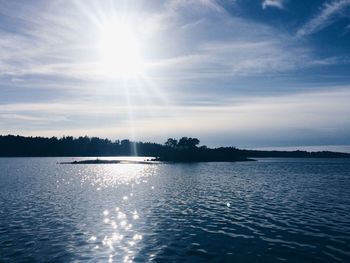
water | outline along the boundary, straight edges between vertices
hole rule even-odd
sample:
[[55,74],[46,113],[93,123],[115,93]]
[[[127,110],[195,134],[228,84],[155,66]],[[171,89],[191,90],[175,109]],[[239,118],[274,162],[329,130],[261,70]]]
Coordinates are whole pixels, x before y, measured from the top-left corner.
[[0,262],[162,262],[350,262],[350,161],[342,159],[333,160],[279,159],[268,159],[255,162],[229,163],[163,164],[152,165],[136,164],[61,165],[56,162],[73,160],[71,158],[0,158]]

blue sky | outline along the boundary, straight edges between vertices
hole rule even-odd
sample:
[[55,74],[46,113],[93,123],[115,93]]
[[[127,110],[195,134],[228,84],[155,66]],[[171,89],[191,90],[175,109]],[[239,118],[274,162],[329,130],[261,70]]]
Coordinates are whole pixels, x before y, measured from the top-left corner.
[[211,146],[230,145],[241,147],[279,147],[333,145],[350,145],[350,0],[306,1],[278,0],[229,0],[116,1],[110,0],[102,1],[62,0],[0,1],[0,133],[43,136],[82,135],[105,137],[113,139],[124,138],[162,142],[168,137],[193,136],[200,138],[203,143]]

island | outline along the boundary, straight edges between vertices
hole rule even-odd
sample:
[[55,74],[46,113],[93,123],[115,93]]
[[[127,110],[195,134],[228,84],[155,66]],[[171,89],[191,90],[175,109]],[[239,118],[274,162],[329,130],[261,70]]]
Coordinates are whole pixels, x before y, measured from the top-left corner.
[[77,161],[77,160],[69,162],[60,162],[60,164],[154,164],[156,160],[154,159],[148,159],[144,161],[124,160],[112,160],[100,159],[96,158],[96,159],[83,160]]

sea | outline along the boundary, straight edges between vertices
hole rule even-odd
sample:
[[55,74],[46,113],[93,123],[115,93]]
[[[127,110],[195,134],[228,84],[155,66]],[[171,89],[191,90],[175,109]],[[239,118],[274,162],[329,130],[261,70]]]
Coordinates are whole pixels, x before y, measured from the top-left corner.
[[[260,159],[251,162],[195,163],[172,163],[70,164],[59,164],[87,158],[0,158],[0,262],[299,262],[350,262],[350,159]],[[139,161],[143,158],[132,158]]]

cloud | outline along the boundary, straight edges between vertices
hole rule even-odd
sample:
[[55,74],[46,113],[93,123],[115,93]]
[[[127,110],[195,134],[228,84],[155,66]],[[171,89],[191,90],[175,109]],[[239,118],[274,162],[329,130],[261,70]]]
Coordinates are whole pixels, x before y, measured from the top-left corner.
[[[28,126],[21,122],[17,123],[7,123],[0,128],[0,133],[17,133],[19,129],[22,134],[33,135],[59,136],[64,134],[78,136],[83,134],[114,138],[121,138],[130,137],[132,127],[137,126],[136,139],[158,138],[161,142],[168,136],[179,136],[184,135],[197,136],[205,141],[213,137],[226,136],[226,140],[231,141],[235,144],[239,141],[242,145],[250,141],[251,145],[261,146],[267,141],[272,142],[286,142],[291,139],[296,143],[306,144],[306,140],[313,140],[325,144],[334,143],[336,138],[344,140],[349,139],[350,123],[348,118],[350,111],[348,104],[350,97],[350,86],[342,87],[327,87],[327,91],[305,92],[280,96],[258,97],[250,97],[237,102],[235,98],[227,98],[218,105],[176,105],[172,106],[162,105],[134,105],[132,110],[133,120],[121,118],[130,114],[128,108],[108,104],[104,102],[69,103],[65,102],[53,104],[24,104],[0,105],[0,110],[6,117],[21,116],[24,112],[32,118],[45,112],[45,118],[57,119],[57,112],[62,116],[60,121],[35,124]],[[71,120],[68,125],[66,119]],[[236,142],[232,141],[233,137]]]
[[[311,46],[285,31],[227,12],[214,0],[182,0],[147,2],[128,5],[126,16],[139,35],[146,66],[145,78],[125,83],[105,74],[101,68],[96,54],[98,42],[98,23],[110,15],[112,9],[105,5],[113,1],[73,1],[79,6],[72,5],[72,1],[62,0],[53,2],[47,1],[40,7],[9,2],[1,6],[0,11],[7,14],[10,21],[0,29],[0,93],[4,90],[5,98],[0,106],[0,133],[19,133],[37,135],[83,134],[123,138],[127,137],[134,122],[138,128],[140,139],[165,138],[169,136],[191,135],[209,139],[224,133],[228,142],[232,137],[252,142],[285,135],[301,133],[305,127],[307,134],[324,134],[333,130],[348,129],[349,103],[349,92],[340,91],[334,86],[329,87],[330,93],[295,94],[296,90],[308,89],[312,85],[305,69],[299,76],[297,70],[349,63],[349,58],[339,57],[318,57]],[[265,0],[262,8],[284,8],[283,1]],[[318,86],[310,88],[317,91],[323,88]],[[31,95],[25,95],[40,90],[44,91]],[[284,96],[271,96],[277,92]],[[288,80],[280,86],[281,80]],[[265,96],[257,99],[257,94]],[[117,6],[120,1],[114,1]],[[50,92],[50,96],[43,95]]]
[[1,118],[4,119],[16,120],[25,121],[41,121],[46,120],[43,118],[30,116],[30,115],[11,114],[1,114],[0,116],[0,120]]
[[235,39],[220,41],[208,41],[204,43],[190,55],[155,61],[150,69],[160,73],[163,78],[180,79],[216,79],[224,77],[231,78],[246,76],[259,76],[267,74],[271,75],[300,70],[309,68],[345,64],[350,63],[350,58],[345,56],[320,58],[314,57],[310,48],[303,46],[296,42],[291,38],[287,41],[282,37],[280,38],[275,36],[275,38],[257,40],[249,39],[245,41]]
[[[286,72],[317,65],[312,61],[321,59],[314,57],[311,50],[295,40],[294,36],[279,32],[278,30],[263,24],[236,17],[228,13],[214,0],[189,1],[174,0],[165,2],[154,10],[132,9],[128,10],[129,20],[140,33],[140,41],[142,45],[146,72],[157,81],[157,79],[167,79],[174,82],[181,79],[210,78],[229,77]],[[105,4],[100,4],[94,13],[92,2],[76,1],[77,6],[62,1],[53,5],[47,4],[44,8],[37,11],[20,6],[15,7],[19,10],[14,14],[10,4],[5,12],[11,13],[14,20],[27,21],[26,26],[17,31],[1,31],[0,48],[0,75],[21,79],[32,75],[53,77],[52,79],[60,79],[103,82],[117,77],[106,73],[98,58],[98,43],[96,33],[98,21],[107,18],[110,11]],[[283,1],[265,0],[262,7],[283,7]]]
[[350,0],[337,0],[329,3],[325,3],[319,13],[304,24],[297,32],[297,36],[301,37],[313,34],[325,28],[335,22],[339,16],[342,16],[342,11],[346,8],[350,6]]
[[350,24],[348,24],[345,28],[343,34],[343,35],[347,35],[350,31]]
[[262,3],[262,8],[265,9],[269,7],[273,7],[281,9],[285,8],[284,7],[284,1],[282,0],[264,0]]
[[194,8],[203,7],[209,10],[217,11],[221,11],[220,12],[224,10],[217,2],[216,0],[171,0],[166,3],[167,7],[168,7],[171,9],[177,9],[185,7],[185,8],[194,7]]

